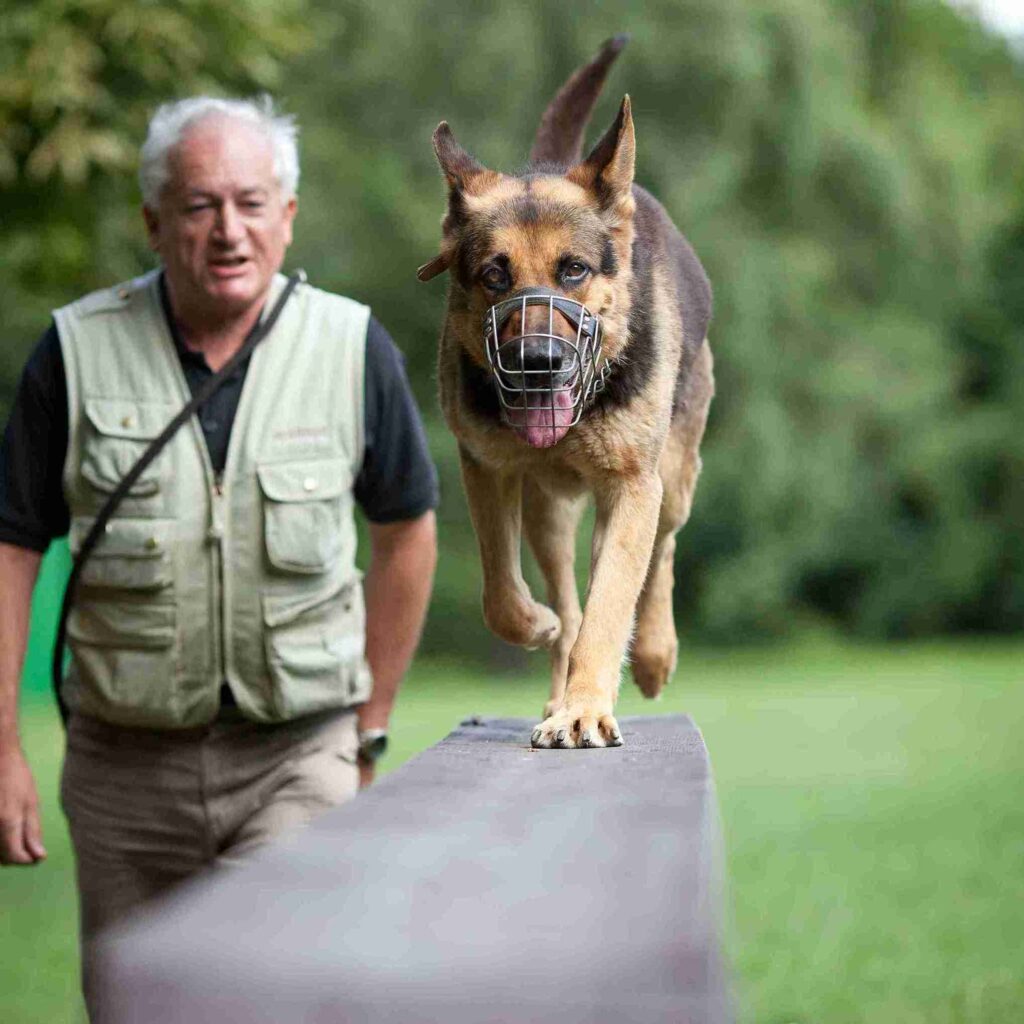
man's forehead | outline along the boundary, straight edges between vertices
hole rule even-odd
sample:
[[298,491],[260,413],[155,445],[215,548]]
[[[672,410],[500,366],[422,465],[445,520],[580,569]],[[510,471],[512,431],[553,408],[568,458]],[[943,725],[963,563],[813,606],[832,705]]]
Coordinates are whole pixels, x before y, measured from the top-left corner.
[[237,118],[215,114],[189,126],[169,155],[170,184],[182,190],[201,189],[212,184],[231,184],[234,188],[264,189],[276,184],[274,147],[269,137],[255,126]]

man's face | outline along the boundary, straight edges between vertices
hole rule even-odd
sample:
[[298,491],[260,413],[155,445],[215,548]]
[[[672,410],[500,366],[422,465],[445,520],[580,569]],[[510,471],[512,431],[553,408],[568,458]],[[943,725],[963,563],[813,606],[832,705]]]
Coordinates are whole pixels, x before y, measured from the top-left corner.
[[218,320],[244,315],[263,304],[273,276],[279,269],[291,239],[297,201],[285,198],[275,175],[272,144],[258,129],[240,120],[214,115],[191,127],[169,155],[170,179],[161,194],[159,210],[143,209],[151,246],[162,258],[174,311],[183,316],[201,314]]

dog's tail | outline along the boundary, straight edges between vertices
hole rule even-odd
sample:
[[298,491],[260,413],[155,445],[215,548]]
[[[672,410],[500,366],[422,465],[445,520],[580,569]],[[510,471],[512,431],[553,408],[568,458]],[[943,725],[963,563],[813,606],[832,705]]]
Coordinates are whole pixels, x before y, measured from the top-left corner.
[[610,67],[629,40],[629,34],[620,34],[606,41],[594,59],[574,72],[555,96],[544,113],[530,155],[531,165],[546,164],[568,165],[580,161],[584,133]]

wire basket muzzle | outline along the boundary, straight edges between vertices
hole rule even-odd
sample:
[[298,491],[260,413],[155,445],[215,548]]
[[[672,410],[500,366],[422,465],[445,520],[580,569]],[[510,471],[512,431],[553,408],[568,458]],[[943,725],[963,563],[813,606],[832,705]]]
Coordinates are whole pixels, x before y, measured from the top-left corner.
[[[601,319],[581,303],[546,290],[530,290],[496,304],[487,311],[484,322],[485,351],[506,421],[518,426],[525,412],[550,411],[552,426],[574,426],[604,381],[601,366]],[[520,313],[520,333],[500,341],[501,331],[516,313]],[[555,331],[557,313],[575,329],[569,337]],[[532,318],[528,329],[528,308],[540,306],[547,313]]]

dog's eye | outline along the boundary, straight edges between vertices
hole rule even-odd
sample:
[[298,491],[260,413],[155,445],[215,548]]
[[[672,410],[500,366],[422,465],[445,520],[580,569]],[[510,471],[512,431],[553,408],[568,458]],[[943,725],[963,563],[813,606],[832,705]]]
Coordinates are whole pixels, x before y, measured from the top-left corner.
[[577,282],[586,277],[589,272],[589,267],[581,261],[573,260],[566,265],[563,270],[563,279],[569,282]]
[[508,275],[504,270],[498,267],[491,267],[483,272],[480,279],[485,286],[490,289],[498,290],[506,288],[508,283]]

